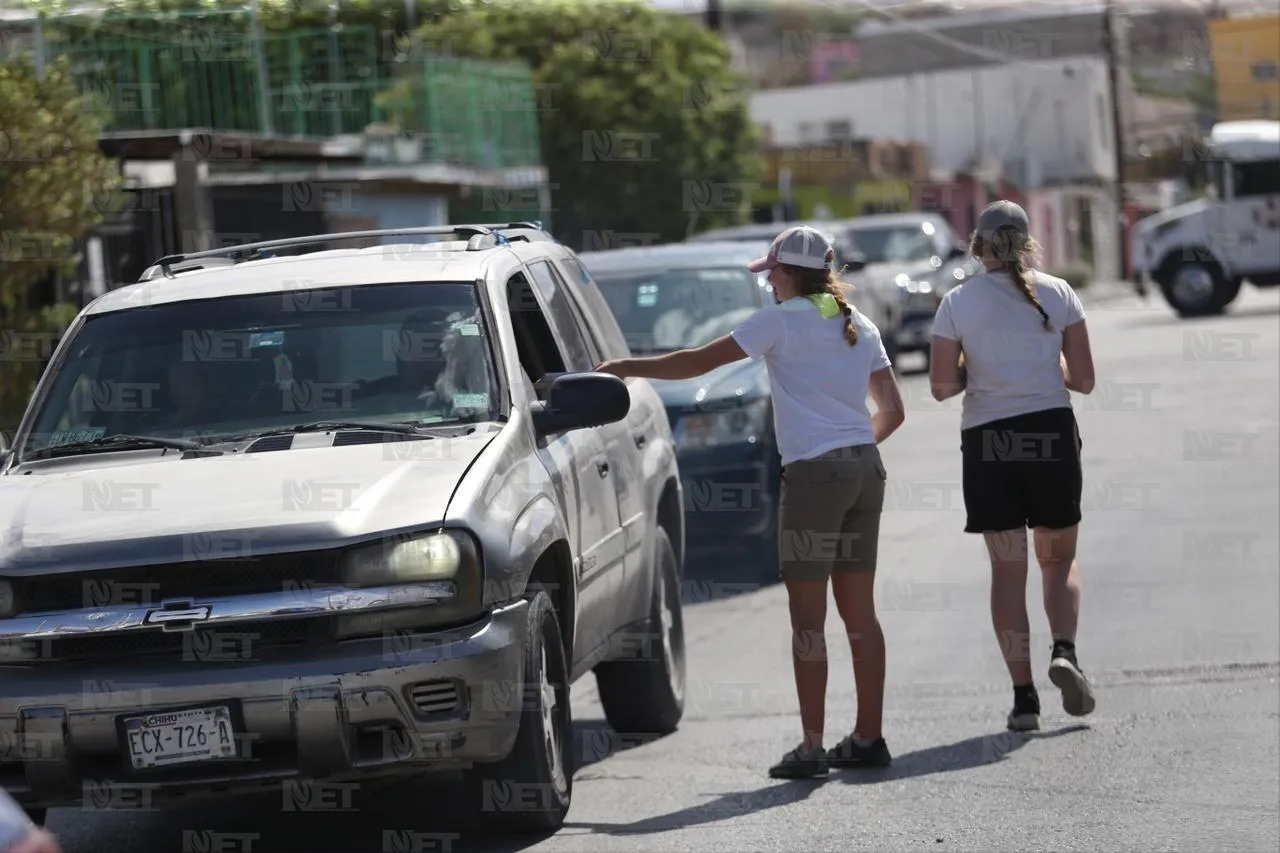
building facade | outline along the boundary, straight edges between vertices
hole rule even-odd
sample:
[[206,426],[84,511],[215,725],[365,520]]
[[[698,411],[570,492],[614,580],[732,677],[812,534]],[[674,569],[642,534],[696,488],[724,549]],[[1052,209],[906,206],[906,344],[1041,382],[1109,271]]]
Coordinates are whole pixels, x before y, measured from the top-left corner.
[[1003,164],[1005,174],[1025,185],[1080,180],[1113,181],[1116,175],[1106,61],[1100,58],[1080,57],[1067,60],[1048,60],[932,72],[754,93],[751,102],[752,118],[766,129],[774,144],[798,146],[855,139],[895,139],[922,143],[928,148],[933,169],[949,172],[978,168],[991,160]]
[[1222,121],[1280,119],[1280,13],[1272,15],[1217,19],[1210,22],[1209,33],[1217,97],[1217,120]]
[[[1015,198],[1027,204],[1035,227],[1044,236],[1046,266],[1088,265],[1096,278],[1114,278],[1122,275],[1121,247],[1115,235],[1119,215],[1113,193],[1117,181],[1113,99],[1110,86],[1106,6],[1089,6],[1068,11],[1034,12],[1019,9],[863,26],[858,32],[858,80],[756,92],[751,101],[752,116],[772,144],[808,150],[849,140],[892,140],[922,146],[927,152],[929,175],[895,181],[902,186],[860,188],[850,206],[860,207],[871,189],[902,209],[934,210],[946,215],[960,234],[967,234],[979,209],[995,197]],[[1127,66],[1126,28],[1116,20],[1120,112],[1127,124],[1136,98]],[[789,188],[791,196],[811,203],[831,189],[795,184]]]

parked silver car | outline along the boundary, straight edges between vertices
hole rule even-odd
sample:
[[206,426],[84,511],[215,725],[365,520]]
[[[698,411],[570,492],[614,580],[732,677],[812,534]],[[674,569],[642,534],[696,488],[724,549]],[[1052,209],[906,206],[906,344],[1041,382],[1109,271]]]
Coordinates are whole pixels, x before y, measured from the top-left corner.
[[966,242],[959,237],[945,217],[929,211],[870,215],[830,223],[826,226],[834,233],[838,248],[847,252],[855,249],[866,263],[861,273],[869,281],[867,286],[885,299],[892,317],[888,322],[889,333],[884,335],[886,347],[894,361],[900,353],[923,352],[927,357],[930,346],[933,319],[943,296],[951,289],[979,272],[980,264],[969,255]]
[[[683,716],[685,677],[682,617],[683,495],[664,404],[649,383],[590,372],[598,361],[630,354],[607,303],[572,252],[532,225],[521,223],[331,235],[165,258],[136,284],[107,293],[83,310],[61,341],[0,466],[0,783],[33,813],[90,800],[103,808],[168,797],[275,790],[303,810],[333,798],[332,785],[376,777],[461,769],[485,823],[517,830],[557,828],[569,807],[573,778],[569,684],[594,670],[607,719],[620,732],[669,733]],[[437,239],[232,262],[231,255],[371,236]]]

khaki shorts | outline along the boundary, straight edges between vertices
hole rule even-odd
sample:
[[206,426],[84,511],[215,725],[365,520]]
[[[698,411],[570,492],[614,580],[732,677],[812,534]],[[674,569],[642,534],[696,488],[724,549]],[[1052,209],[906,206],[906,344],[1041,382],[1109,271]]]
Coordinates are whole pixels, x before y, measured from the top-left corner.
[[783,468],[779,510],[779,557],[780,573],[783,580],[826,580],[834,572],[871,572],[876,568],[880,522],[884,502],[887,474],[877,447],[873,445],[860,445],[832,451],[817,457],[788,464]]

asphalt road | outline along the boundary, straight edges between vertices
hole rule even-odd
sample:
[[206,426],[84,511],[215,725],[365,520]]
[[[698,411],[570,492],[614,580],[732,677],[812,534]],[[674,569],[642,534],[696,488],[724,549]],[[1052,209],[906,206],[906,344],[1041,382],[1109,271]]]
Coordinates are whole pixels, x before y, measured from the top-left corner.
[[[682,728],[672,736],[644,744],[624,743],[603,724],[590,677],[574,688],[580,768],[568,824],[558,835],[529,847],[493,838],[451,817],[458,809],[447,789],[414,787],[357,794],[354,814],[281,814],[280,798],[169,807],[139,814],[55,810],[49,822],[69,853],[269,853],[385,853],[389,851],[500,851],[1171,850],[1275,851],[1280,844],[1280,550],[1276,541],[1280,510],[1280,293],[1246,290],[1225,318],[1178,322],[1161,302],[1125,298],[1092,302],[1089,310],[1100,381],[1092,397],[1076,397],[1086,460],[1086,512],[1080,553],[1085,594],[1078,653],[1097,687],[1098,708],[1084,723],[1065,716],[1046,677],[1048,636],[1035,573],[1031,580],[1032,650],[1045,708],[1044,731],[1032,737],[1003,730],[1010,693],[987,613],[987,571],[982,542],[962,533],[957,401],[937,405],[920,375],[903,378],[910,412],[905,426],[883,449],[892,480],[883,531],[879,596],[890,655],[886,731],[896,764],[887,771],[800,783],[772,782],[765,769],[799,738],[784,597],[779,586],[706,602],[716,588],[709,571],[730,582],[734,566],[691,566],[686,617],[690,659],[689,702]],[[852,724],[854,699],[847,647],[838,641],[834,608],[828,626],[833,663],[827,710],[832,743]]]

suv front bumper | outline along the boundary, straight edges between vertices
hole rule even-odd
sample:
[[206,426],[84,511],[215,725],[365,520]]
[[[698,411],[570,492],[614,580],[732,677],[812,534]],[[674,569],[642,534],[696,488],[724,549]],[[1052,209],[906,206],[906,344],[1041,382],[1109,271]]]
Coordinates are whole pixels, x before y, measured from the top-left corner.
[[[340,780],[432,770],[450,770],[503,760],[511,751],[518,731],[523,693],[523,660],[528,604],[522,601],[497,610],[467,628],[341,642],[321,656],[302,650],[283,651],[251,661],[197,664],[172,660],[132,661],[72,666],[0,667],[0,784],[26,807],[53,807],[92,802],[102,808],[136,808],[141,800],[208,794],[234,794],[280,788],[291,780]],[[237,758],[134,771],[119,729],[121,718],[159,711],[228,706],[236,727]]]

